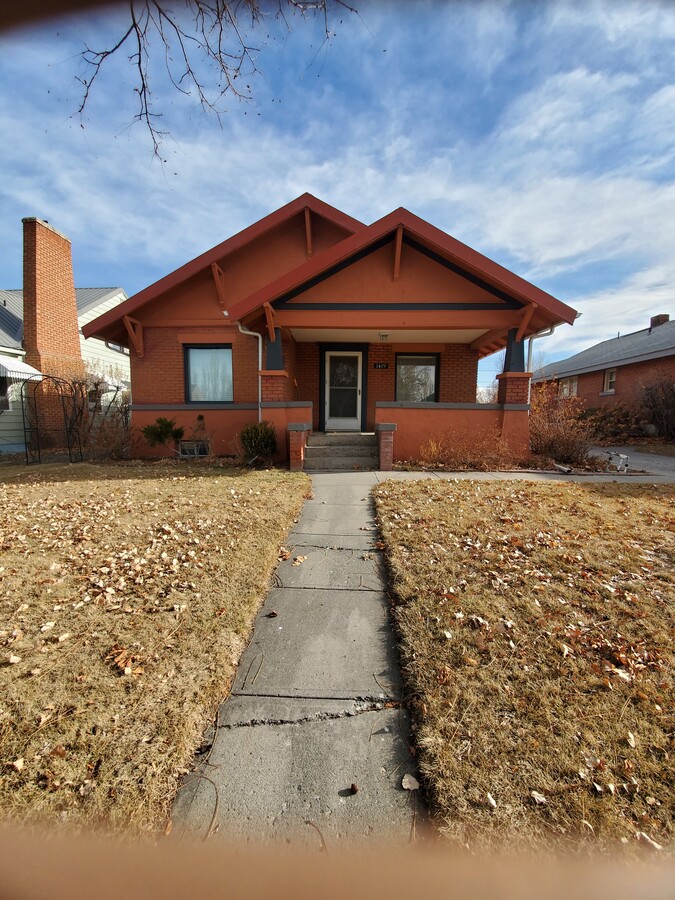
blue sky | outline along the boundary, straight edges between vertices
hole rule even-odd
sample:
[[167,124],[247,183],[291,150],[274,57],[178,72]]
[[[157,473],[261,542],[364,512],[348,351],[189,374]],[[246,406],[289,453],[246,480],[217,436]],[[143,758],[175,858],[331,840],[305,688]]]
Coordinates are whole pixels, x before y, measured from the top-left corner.
[[[226,99],[221,123],[159,80],[155,82],[156,106],[169,133],[158,161],[142,124],[131,124],[135,110],[131,73],[122,55],[104,72],[83,118],[77,116],[83,42],[104,47],[125,21],[124,11],[91,14],[0,37],[0,242],[0,288],[21,286],[21,217],[45,218],[72,239],[76,285],[121,286],[133,293],[306,190],[368,223],[402,205],[580,310],[582,318],[537,344],[536,362],[549,362],[602,340],[647,326],[650,315],[675,312],[675,7],[655,0],[560,2],[357,2],[360,14],[335,13],[330,21],[334,36],[324,44],[321,22],[289,16],[290,31],[271,16],[254,36],[259,74],[251,76],[252,102]],[[494,363],[482,367],[481,382],[492,379]]]

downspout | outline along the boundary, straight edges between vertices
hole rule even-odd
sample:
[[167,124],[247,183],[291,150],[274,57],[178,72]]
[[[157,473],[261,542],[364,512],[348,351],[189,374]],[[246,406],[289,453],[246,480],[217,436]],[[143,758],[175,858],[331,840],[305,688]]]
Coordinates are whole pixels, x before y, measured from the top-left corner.
[[[528,341],[527,371],[532,372],[533,343],[535,339],[550,336],[554,333],[555,329],[564,323],[560,322],[546,329],[531,335]],[[528,387],[528,404],[530,403],[531,397],[531,378]],[[581,313],[577,313],[575,320],[580,317]]]
[[258,339],[258,422],[262,422],[262,376],[261,376],[263,357],[263,338],[261,334],[250,330],[241,324],[241,322],[237,322],[238,328],[241,333]]

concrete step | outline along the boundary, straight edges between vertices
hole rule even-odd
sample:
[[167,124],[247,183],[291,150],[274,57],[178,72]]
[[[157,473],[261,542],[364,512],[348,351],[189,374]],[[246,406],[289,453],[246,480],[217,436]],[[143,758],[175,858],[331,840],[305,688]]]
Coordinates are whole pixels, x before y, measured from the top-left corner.
[[378,457],[374,454],[369,456],[346,456],[313,458],[306,454],[304,465],[305,472],[320,471],[361,471],[376,470],[378,466]]
[[374,433],[343,432],[331,432],[327,433],[313,433],[308,438],[307,447],[323,447],[328,446],[333,447],[360,446],[377,447],[377,441]]
[[328,460],[342,456],[357,457],[367,457],[377,455],[377,449],[376,445],[367,445],[363,446],[355,444],[350,445],[320,445],[318,446],[308,445],[306,449],[306,456],[313,458]]

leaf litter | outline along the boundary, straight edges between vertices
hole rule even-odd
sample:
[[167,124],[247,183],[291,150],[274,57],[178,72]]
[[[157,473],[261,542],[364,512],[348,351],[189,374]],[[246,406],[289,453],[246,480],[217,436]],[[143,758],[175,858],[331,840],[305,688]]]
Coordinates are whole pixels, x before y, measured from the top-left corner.
[[162,830],[178,784],[218,704],[226,694],[283,541],[299,511],[308,486],[305,477],[277,471],[255,472],[204,466],[194,468],[176,463],[162,464],[43,466],[0,480],[0,816],[27,823],[61,823],[137,834]]
[[422,772],[440,829],[451,840],[474,849],[551,846],[566,851],[672,847],[675,782],[672,709],[675,560],[673,486],[448,482],[387,482],[374,489],[379,526],[385,543],[395,598],[393,609]]

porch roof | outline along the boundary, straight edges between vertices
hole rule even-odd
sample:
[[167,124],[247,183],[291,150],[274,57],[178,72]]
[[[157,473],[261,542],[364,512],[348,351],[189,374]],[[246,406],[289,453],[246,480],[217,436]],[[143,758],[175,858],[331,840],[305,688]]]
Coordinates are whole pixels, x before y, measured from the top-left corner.
[[[230,318],[250,324],[265,315],[270,333],[274,326],[288,327],[299,340],[304,332],[341,330],[347,339],[347,330],[407,332],[408,336],[396,340],[410,340],[409,332],[433,331],[436,341],[449,339],[440,337],[440,332],[454,332],[452,340],[469,343],[484,356],[505,346],[509,330],[517,327],[519,340],[556,324],[574,322],[576,311],[519,276],[403,208],[399,208],[371,225],[360,229],[342,241],[254,292],[229,308]],[[396,281],[405,262],[402,258],[403,247],[412,247],[488,294],[491,302],[432,302],[390,303],[344,302],[313,304],[301,302],[300,295],[387,244],[393,244],[391,281]]]

